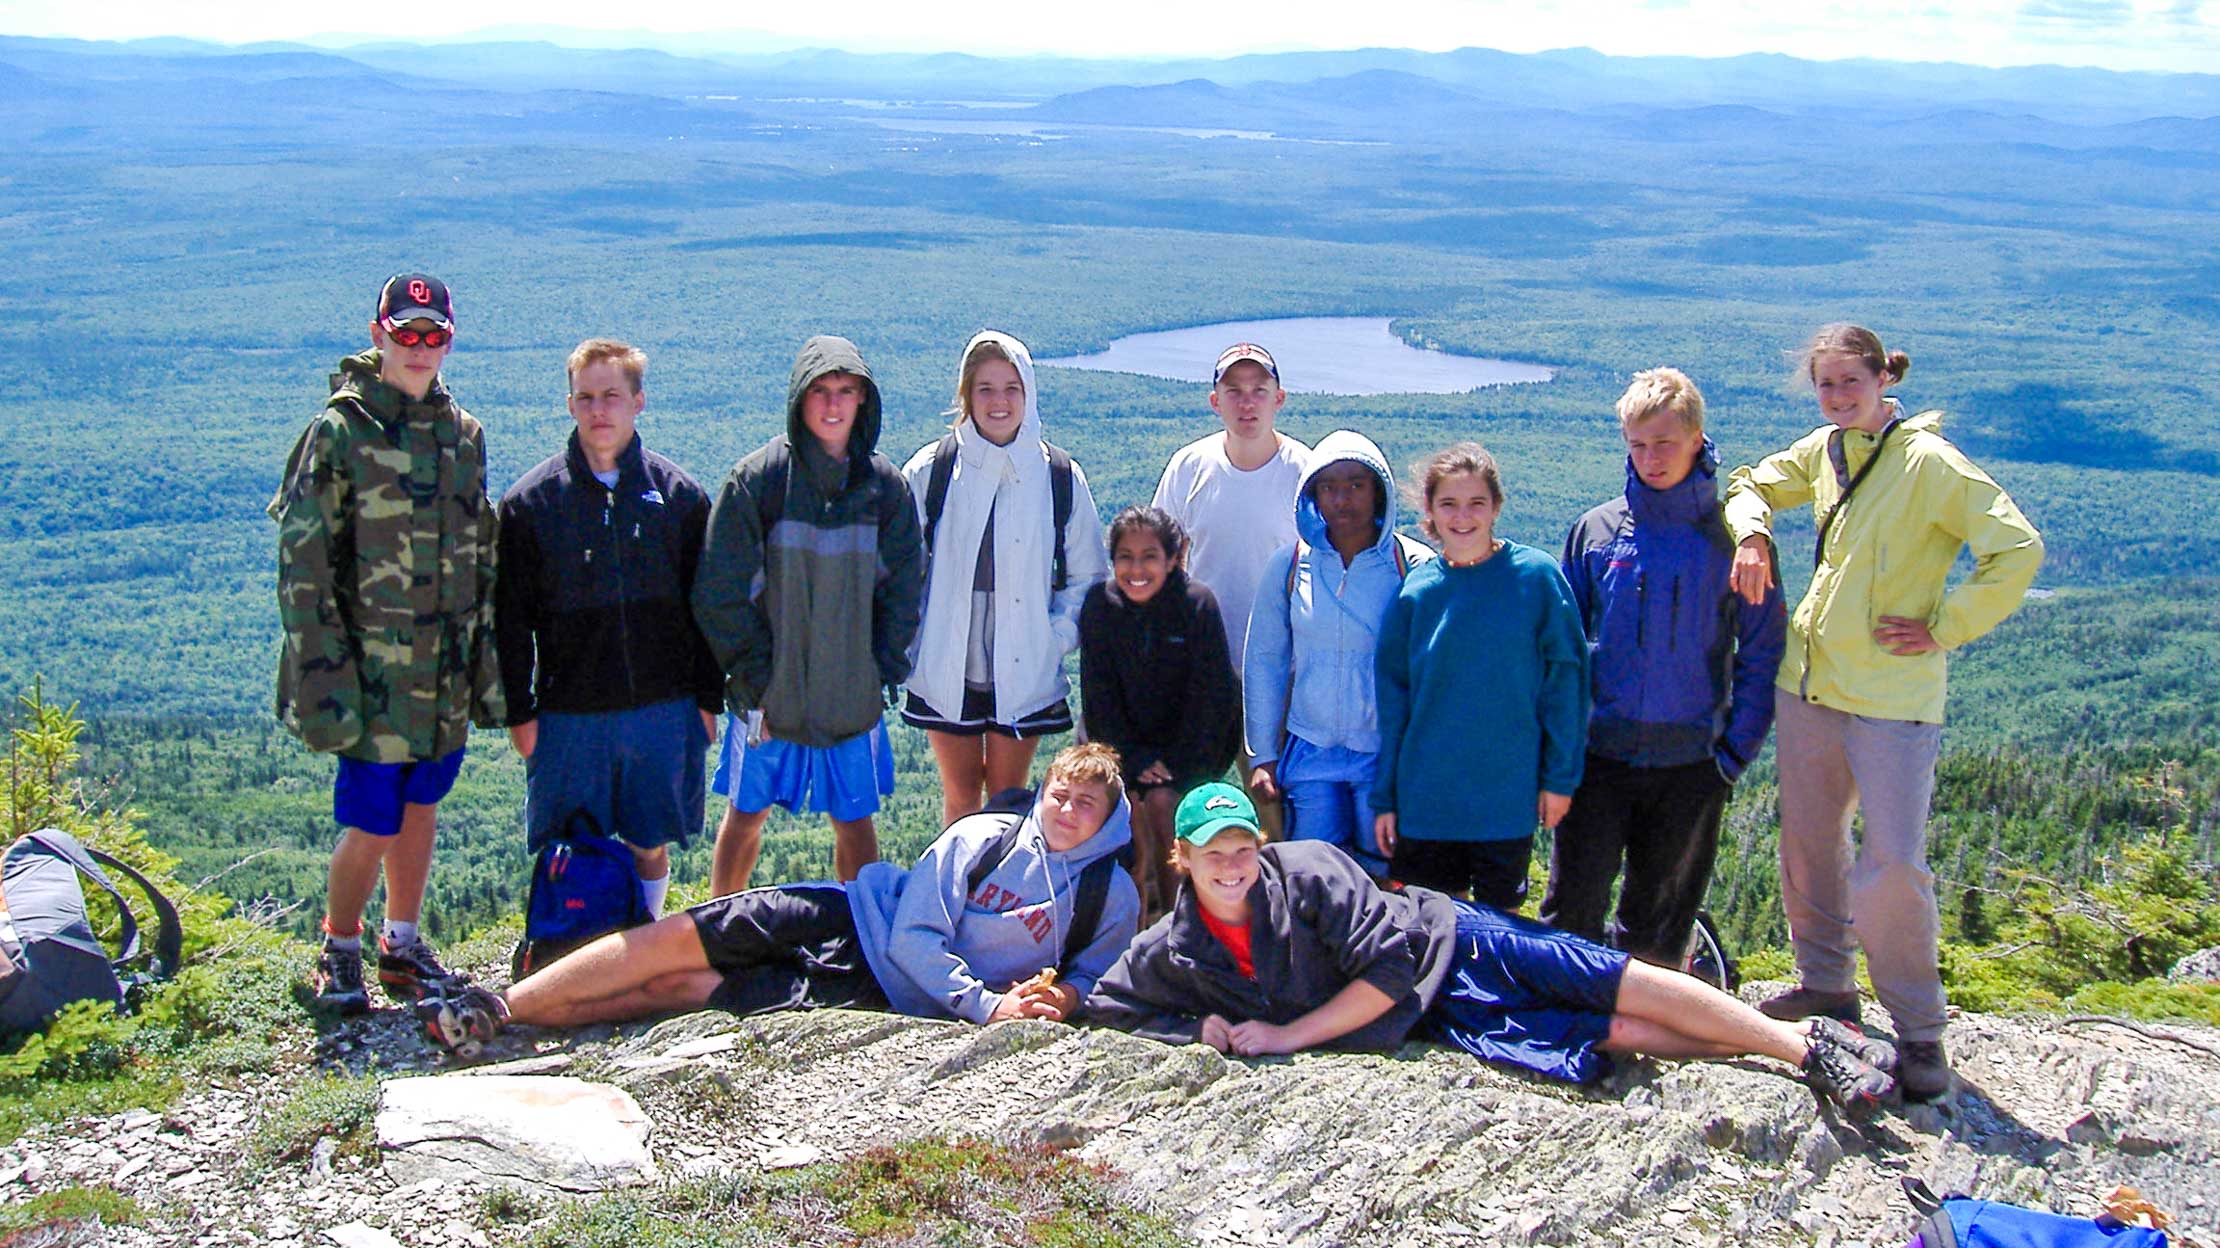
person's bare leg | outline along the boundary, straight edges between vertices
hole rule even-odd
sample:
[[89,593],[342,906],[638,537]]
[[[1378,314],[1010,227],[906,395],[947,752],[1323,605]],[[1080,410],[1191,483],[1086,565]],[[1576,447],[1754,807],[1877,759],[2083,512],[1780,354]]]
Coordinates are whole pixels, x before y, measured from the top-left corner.
[[436,826],[436,805],[404,804],[399,832],[385,849],[383,862],[386,888],[384,916],[387,921],[414,923],[419,920],[433,854]]
[[668,845],[647,849],[628,845],[633,859],[636,871],[643,880],[663,879],[669,875]]
[[746,890],[760,856],[762,830],[770,815],[770,808],[755,812],[743,812],[729,805],[719,827],[712,860],[711,892],[713,896],[723,896]]
[[982,738],[928,730],[927,735],[941,778],[943,790],[943,827],[982,808],[986,789],[986,749]]
[[[1804,1027],[1769,1018],[1737,998],[1682,973],[1630,959],[1620,983],[1613,1023],[1613,1034],[1619,1033],[1621,1019],[1630,1020],[1629,1034],[1669,1044],[1639,1023],[1675,1034],[1696,1045],[1710,1046],[1696,1056],[1763,1054],[1800,1066],[1808,1046]],[[1652,1049],[1640,1049],[1661,1056],[1677,1055]]]
[[984,794],[989,795],[1008,789],[1028,786],[1031,766],[1039,745],[1038,738],[1014,738],[991,732],[984,735]]
[[356,828],[346,828],[334,850],[327,877],[327,897],[326,930],[342,937],[359,935],[368,899],[377,885],[390,838],[373,835]]
[[549,1026],[570,1026],[589,1022],[618,1021],[674,1010],[701,1008],[722,978],[710,967],[693,917],[681,912],[650,924],[603,936],[518,982],[504,993],[511,1022]]
[[835,838],[834,861],[836,879],[844,883],[853,881],[864,866],[879,859],[874,817],[868,815],[854,820],[830,819]]
[[1599,1047],[1608,1051],[1648,1055],[1654,1057],[1678,1060],[1720,1058],[1744,1055],[1744,1051],[1732,1046],[1698,1039],[1662,1024],[1622,1014],[1612,1018],[1608,1035]]
[[1170,909],[1173,890],[1168,862],[1176,813],[1176,792],[1168,786],[1160,786],[1147,791],[1133,811],[1133,874],[1142,902],[1142,924],[1147,925]]

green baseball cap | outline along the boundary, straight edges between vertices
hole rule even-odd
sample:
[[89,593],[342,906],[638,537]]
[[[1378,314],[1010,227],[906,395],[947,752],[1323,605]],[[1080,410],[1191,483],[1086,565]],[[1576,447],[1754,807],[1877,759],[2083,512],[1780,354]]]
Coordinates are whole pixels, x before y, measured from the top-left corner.
[[1175,818],[1176,836],[1197,846],[1206,845],[1220,832],[1228,828],[1237,828],[1262,838],[1254,805],[1244,791],[1230,784],[1216,782],[1200,786],[1187,794],[1178,806]]

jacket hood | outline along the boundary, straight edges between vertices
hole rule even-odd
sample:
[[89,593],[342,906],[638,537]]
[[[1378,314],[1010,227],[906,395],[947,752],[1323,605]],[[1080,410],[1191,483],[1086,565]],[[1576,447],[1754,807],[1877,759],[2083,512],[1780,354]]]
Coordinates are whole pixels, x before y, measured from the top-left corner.
[[330,392],[335,396],[345,393],[357,399],[373,416],[389,421],[401,415],[407,405],[440,406],[452,402],[441,379],[436,376],[422,400],[413,400],[381,378],[382,355],[379,349],[371,348],[340,359],[337,371],[329,375]]
[[1310,492],[1312,480],[1321,470],[1344,461],[1360,462],[1377,475],[1385,506],[1374,548],[1386,549],[1393,541],[1399,522],[1399,503],[1387,459],[1374,442],[1362,434],[1347,430],[1337,430],[1328,434],[1317,443],[1299,480],[1295,504],[1296,529],[1303,541],[1313,548],[1322,548],[1328,545],[1327,525]]
[[1903,416],[1901,404],[1893,398],[1884,400],[1890,407],[1892,416],[1902,417],[1902,431],[1940,434],[1945,414],[1942,409],[1929,409],[1910,416]]
[[[1007,449],[1014,454],[1025,448],[1037,449],[1042,439],[1035,372],[1028,348],[1014,336],[996,330],[981,330],[969,340],[960,359],[957,380],[956,413],[963,411],[964,395],[960,393],[964,369],[977,351],[988,345],[1000,348],[1013,362],[1024,390],[1024,411],[1019,429]],[[974,422],[966,418],[956,427],[960,444],[990,445],[978,432]]]
[[1121,795],[1116,806],[1096,832],[1085,841],[1068,851],[1057,852],[1048,848],[1045,832],[1045,797],[1037,800],[1026,826],[1026,835],[1037,842],[1042,861],[1060,866],[1059,875],[1072,879],[1091,862],[1118,854],[1132,842],[1130,803]]
[[803,423],[803,397],[810,383],[829,373],[848,373],[864,379],[866,396],[857,414],[854,432],[848,445],[848,458],[851,466],[868,461],[879,440],[882,418],[882,399],[875,380],[856,345],[841,336],[821,335],[810,338],[799,351],[790,374],[787,431],[790,446],[797,448],[815,444],[815,439]]
[[1693,468],[1680,483],[1663,490],[1650,487],[1640,479],[1631,456],[1627,458],[1625,495],[1630,509],[1637,519],[1649,523],[1690,523],[1715,512],[1718,504],[1717,476],[1719,457],[1713,441],[1705,435]]

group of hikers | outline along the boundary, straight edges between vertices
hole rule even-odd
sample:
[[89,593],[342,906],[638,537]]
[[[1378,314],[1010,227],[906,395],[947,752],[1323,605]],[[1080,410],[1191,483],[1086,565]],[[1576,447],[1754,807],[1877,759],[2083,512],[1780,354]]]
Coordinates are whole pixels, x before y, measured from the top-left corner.
[[[1026,345],[989,330],[963,348],[949,432],[897,465],[880,452],[882,395],[854,343],[825,335],[804,344],[789,376],[786,431],[735,464],[713,497],[639,438],[646,356],[620,341],[589,339],[566,362],[570,442],[490,501],[482,430],[439,380],[457,325],[444,283],[403,273],[380,289],[367,351],[343,359],[328,403],[298,440],[270,511],[280,526],[280,718],[312,748],[340,755],[318,996],[343,1012],[368,1009],[361,919],[383,873],[377,978],[446,1047],[474,1051],[506,1024],[567,1025],[680,1010],[863,1007],[979,1023],[1023,1017],[1086,1022],[1249,1057],[1323,1047],[1386,1050],[1421,1035],[1564,1080],[1599,1078],[1614,1054],[1778,1057],[1848,1107],[1948,1094],[1936,899],[1924,849],[1950,651],[1990,630],[2017,606],[2041,563],[2042,541],[2006,493],[1939,433],[1940,412],[1908,415],[1888,393],[1910,366],[1861,326],[1825,326],[1798,357],[1825,423],[1722,485],[1698,387],[1671,367],[1638,372],[1618,402],[1627,485],[1572,526],[1560,558],[1497,536],[1504,472],[1480,444],[1460,441],[1415,464],[1406,494],[1375,443],[1343,429],[1308,447],[1275,428],[1285,394],[1271,353],[1239,342],[1218,358],[1208,399],[1223,427],[1174,453],[1152,500],[1102,523],[1082,469],[1046,439]],[[582,820],[628,844],[654,921],[598,939],[495,992],[445,968],[417,928],[436,824],[472,725],[506,728],[527,769],[527,838],[536,849]],[[1733,784],[1778,726],[1782,889],[1800,983],[1754,1008],[1679,971]],[[944,831],[907,870],[879,861],[873,816],[896,783],[885,714],[925,730],[941,780]],[[771,807],[829,816],[836,881],[749,888]],[[665,917],[670,847],[701,828],[706,786],[729,801],[715,838],[711,901]],[[1809,503],[1818,529],[1810,588],[1790,621],[1778,586],[1775,515]],[[1555,829],[1540,922],[1520,917],[1537,828]],[[1855,972],[1860,947],[1897,1043],[1864,1036]],[[1041,736],[1081,729],[1025,794]],[[1063,667],[1079,652],[1077,722]],[[1398,531],[1407,505],[1432,546]],[[1974,571],[1946,584],[1962,548]]]

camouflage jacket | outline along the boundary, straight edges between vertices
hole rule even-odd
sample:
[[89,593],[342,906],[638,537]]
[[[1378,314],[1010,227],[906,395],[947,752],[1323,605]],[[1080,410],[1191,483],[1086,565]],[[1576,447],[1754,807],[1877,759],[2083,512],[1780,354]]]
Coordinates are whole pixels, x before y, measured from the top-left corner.
[[284,637],[275,704],[278,718],[311,749],[371,762],[396,763],[441,757],[464,745],[470,723],[493,728],[505,721],[494,643],[495,511],[487,502],[483,431],[438,382],[419,403],[378,379],[379,355],[373,350],[343,360],[325,408],[299,436],[268,512],[278,524],[278,601]]

